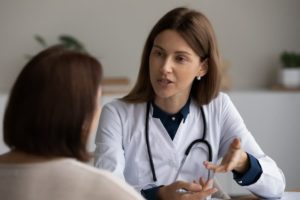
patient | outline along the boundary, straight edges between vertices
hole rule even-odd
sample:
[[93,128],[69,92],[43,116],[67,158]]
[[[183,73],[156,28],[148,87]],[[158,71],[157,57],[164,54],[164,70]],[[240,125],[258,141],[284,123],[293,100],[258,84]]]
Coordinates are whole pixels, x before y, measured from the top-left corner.
[[88,55],[72,51],[60,46],[55,46],[47,49],[35,56],[23,69],[17,79],[11,91],[4,117],[4,140],[11,150],[7,153],[0,156],[0,192],[1,200],[54,200],[83,200],[97,200],[106,199],[114,200],[118,199],[127,200],[144,199],[127,184],[115,178],[108,172],[96,169],[83,163],[89,160],[90,156],[86,149],[86,145],[89,134],[96,129],[100,111],[102,69],[100,63],[94,58]]

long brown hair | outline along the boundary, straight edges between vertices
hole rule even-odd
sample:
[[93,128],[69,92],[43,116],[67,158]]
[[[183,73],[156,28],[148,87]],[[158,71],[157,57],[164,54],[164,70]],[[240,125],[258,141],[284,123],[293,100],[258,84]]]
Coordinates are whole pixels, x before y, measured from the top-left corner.
[[86,161],[91,157],[86,149],[87,138],[96,109],[98,91],[102,77],[102,70],[101,65],[96,59],[89,55],[69,50],[61,46],[54,46],[43,51],[31,59],[25,66],[19,75],[13,87],[9,98],[4,117],[4,141],[10,148],[36,155],[51,157],[63,156],[64,157],[72,157],[82,161]]
[[200,12],[183,7],[179,7],[170,11],[160,19],[150,32],[145,44],[142,56],[140,68],[136,83],[132,90],[124,97],[121,99],[130,103],[138,103],[153,100],[155,95],[150,81],[149,68],[149,57],[155,38],[163,31],[168,29],[177,31],[186,41],[202,60],[200,61],[207,59],[208,66],[208,70],[206,75],[202,77],[201,81],[194,80],[191,91],[191,97],[196,100],[199,105],[207,104],[218,95],[220,86],[220,75],[219,71],[220,63],[220,59],[215,34],[212,26],[208,19]]

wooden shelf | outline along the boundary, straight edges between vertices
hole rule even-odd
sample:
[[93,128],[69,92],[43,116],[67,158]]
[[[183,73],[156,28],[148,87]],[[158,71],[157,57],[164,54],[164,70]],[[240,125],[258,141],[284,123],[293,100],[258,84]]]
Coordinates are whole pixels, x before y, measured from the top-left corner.
[[300,87],[291,88],[287,87],[277,84],[278,85],[274,85],[272,86],[272,90],[279,91],[283,91],[292,92],[290,91],[295,92],[300,92]]
[[124,94],[128,93],[130,89],[130,82],[128,78],[124,77],[104,77],[102,81],[102,88],[103,94],[107,95]]
[[104,77],[102,81],[102,83],[104,86],[107,85],[129,85],[130,82],[128,78],[124,77]]

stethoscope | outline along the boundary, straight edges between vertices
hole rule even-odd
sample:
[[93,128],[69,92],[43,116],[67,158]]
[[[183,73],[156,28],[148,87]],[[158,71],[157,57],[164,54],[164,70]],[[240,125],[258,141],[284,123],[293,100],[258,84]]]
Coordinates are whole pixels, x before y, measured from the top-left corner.
[[[208,161],[211,162],[212,162],[212,148],[209,142],[205,139],[206,135],[206,119],[202,106],[200,108],[203,124],[203,132],[202,137],[201,139],[197,139],[191,142],[187,148],[185,152],[184,157],[181,162],[180,166],[175,177],[174,181],[177,179],[182,167],[184,164],[186,159],[190,152],[190,151],[194,145],[198,143],[202,143],[205,144],[208,150]],[[149,118],[150,106],[150,102],[147,102],[146,116],[145,127],[145,131],[147,150],[149,158],[150,166],[153,178],[153,181],[155,182],[157,181],[156,172],[154,166],[151,150],[151,148],[149,144]],[[208,176],[207,180],[210,179],[210,170],[208,170]]]

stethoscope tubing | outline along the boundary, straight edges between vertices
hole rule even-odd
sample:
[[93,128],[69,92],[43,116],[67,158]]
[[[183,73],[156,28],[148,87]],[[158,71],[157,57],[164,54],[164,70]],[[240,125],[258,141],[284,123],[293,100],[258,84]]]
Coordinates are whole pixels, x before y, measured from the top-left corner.
[[[203,124],[203,131],[202,138],[194,140],[192,143],[190,143],[185,152],[185,154],[183,159],[181,162],[179,169],[176,174],[175,179],[176,181],[178,177],[182,167],[194,144],[199,143],[203,143],[207,146],[208,150],[208,161],[211,162],[212,162],[212,148],[209,142],[205,139],[207,130],[206,129],[206,118],[203,109],[202,105],[200,108]],[[150,166],[153,178],[153,181],[156,182],[157,180],[156,172],[154,166],[151,149],[149,142],[149,118],[150,106],[150,102],[147,102],[146,114],[145,121],[145,133],[146,141],[147,151],[149,158]],[[210,170],[208,170],[208,180],[210,177]]]
[[146,140],[147,150],[149,158],[151,170],[152,171],[153,181],[155,182],[157,181],[156,174],[153,162],[151,148],[149,142],[149,126],[148,128],[149,124],[149,118],[150,106],[150,102],[147,102],[146,119],[145,126],[146,124],[145,128]]

